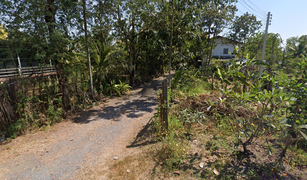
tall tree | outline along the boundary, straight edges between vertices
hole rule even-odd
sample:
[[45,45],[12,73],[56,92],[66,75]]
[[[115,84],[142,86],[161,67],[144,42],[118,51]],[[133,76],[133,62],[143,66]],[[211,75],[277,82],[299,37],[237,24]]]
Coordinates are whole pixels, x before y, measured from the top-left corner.
[[199,1],[198,7],[199,6],[201,10],[199,16],[199,25],[204,38],[205,43],[203,43],[205,46],[202,58],[207,60],[206,62],[202,62],[203,66],[209,67],[212,55],[212,51],[215,45],[214,42],[214,38],[218,35],[228,26],[230,21],[234,18],[235,10],[236,12],[235,0],[210,0],[206,1]]
[[89,76],[90,80],[90,84],[92,99],[94,99],[94,91],[93,84],[92,73],[91,62],[89,50],[88,37],[87,22],[87,18],[86,13],[87,15],[86,8],[87,10],[86,5],[86,0],[82,0],[83,14],[84,27],[85,37],[85,44],[87,56],[88,62]]
[[133,64],[133,68],[130,68],[130,86],[134,87],[135,81],[134,83],[135,74],[137,67],[137,61],[139,57],[141,49],[140,44],[140,35],[146,32],[151,28],[151,24],[155,10],[154,6],[154,2],[150,2],[138,0],[137,1],[133,0],[127,0],[123,1],[121,0],[116,0],[111,9],[112,14],[115,20],[115,35],[125,43],[130,63]]
[[[250,36],[246,42],[246,51],[249,55],[250,59],[255,59],[260,60],[261,56],[261,51],[263,43],[264,37],[264,33],[262,32],[258,32],[260,33],[256,33]],[[267,38],[267,44],[265,50],[265,57],[264,59],[268,60],[271,58],[272,54],[273,45],[274,43],[274,59],[276,59],[282,56],[282,42],[283,42],[279,34],[272,33],[268,33]],[[275,41],[275,43],[272,42]]]
[[286,50],[289,55],[295,58],[298,57],[302,56],[307,57],[307,35],[303,35],[299,37],[292,37],[288,39],[287,38]]
[[255,16],[247,12],[241,16],[236,16],[231,26],[230,25],[230,29],[229,36],[230,34],[230,39],[241,42],[242,43],[242,47],[241,47],[239,56],[242,60],[244,56],[246,48],[246,43],[247,39],[260,29],[261,25],[262,25],[260,20],[259,22]]

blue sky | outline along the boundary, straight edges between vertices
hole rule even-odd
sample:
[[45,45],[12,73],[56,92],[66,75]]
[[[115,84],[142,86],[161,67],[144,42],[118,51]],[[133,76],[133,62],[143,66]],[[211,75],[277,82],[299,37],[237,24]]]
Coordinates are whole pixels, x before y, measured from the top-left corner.
[[264,31],[265,29],[266,14],[270,11],[273,15],[272,21],[268,32],[275,33],[279,33],[285,43],[287,38],[295,36],[307,35],[307,0],[238,0],[237,6],[238,10],[237,15],[241,15],[246,12],[252,13],[258,17],[262,21],[263,25],[261,30]]

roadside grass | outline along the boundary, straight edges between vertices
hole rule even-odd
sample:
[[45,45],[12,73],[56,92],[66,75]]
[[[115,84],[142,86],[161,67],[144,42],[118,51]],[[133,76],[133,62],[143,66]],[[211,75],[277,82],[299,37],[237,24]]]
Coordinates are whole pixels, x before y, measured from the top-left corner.
[[[223,93],[217,90],[210,90],[210,84],[202,80],[193,78],[196,74],[185,72],[180,72],[177,76],[183,78],[182,80],[177,79],[177,82],[182,82],[173,89],[171,93],[174,100],[169,111],[169,126],[168,130],[162,128],[159,112],[154,117],[150,125],[151,137],[155,144],[150,145],[152,151],[148,151],[147,158],[150,156],[155,165],[148,167],[146,173],[151,172],[145,179],[247,179],[306,179],[307,175],[307,142],[302,138],[295,138],[291,139],[291,145],[284,157],[281,166],[277,165],[276,162],[285,146],[285,141],[284,132],[279,124],[280,118],[284,118],[286,112],[282,110],[274,112],[277,118],[269,116],[262,116],[262,122],[269,122],[273,124],[262,126],[259,122],[259,116],[263,112],[272,110],[274,108],[267,108],[265,104],[254,100],[248,100],[243,103],[232,104]],[[241,142],[246,142],[249,137],[243,130],[248,129],[250,133],[256,132],[260,128],[261,129],[249,145],[245,153]],[[276,103],[275,111],[281,107],[285,107],[285,103]],[[262,96],[266,99],[270,99],[270,93],[264,91]],[[232,97],[244,99],[247,94],[242,93],[242,97]],[[140,179],[145,176],[134,176],[133,178]],[[283,84],[283,80],[281,77],[278,83]]]
[[[263,128],[263,133],[249,147],[249,153],[243,153],[242,147],[237,145],[239,132],[234,122],[234,118],[227,108],[228,106],[220,103],[208,111],[209,102],[218,102],[222,95],[218,92],[205,93],[200,94],[190,92],[199,92],[200,89],[204,92],[209,92],[206,88],[199,88],[193,89],[192,85],[188,85],[190,90],[185,92],[185,88],[177,89],[176,95],[180,94],[179,98],[180,103],[172,106],[170,111],[169,126],[168,132],[158,127],[161,127],[158,115],[152,123],[152,132],[157,140],[162,144],[155,155],[157,162],[162,162],[161,167],[161,172],[166,177],[171,176],[176,179],[198,179],[202,178],[215,179],[302,179],[307,176],[306,163],[306,142],[302,139],[295,144],[287,153],[283,163],[284,167],[279,167],[274,164],[283,148],[278,140],[281,132],[272,135],[270,127]],[[236,113],[239,116],[251,116],[260,109],[255,108],[253,103],[240,107]],[[204,118],[200,118],[196,114],[200,112],[204,112]],[[195,121],[191,120],[187,122],[187,117],[195,117]]]
[[179,92],[179,94],[184,94],[190,96],[195,94],[199,94],[208,92],[210,85],[209,83],[202,81],[198,81],[200,82],[191,82],[189,83],[185,86],[180,87],[177,92]]

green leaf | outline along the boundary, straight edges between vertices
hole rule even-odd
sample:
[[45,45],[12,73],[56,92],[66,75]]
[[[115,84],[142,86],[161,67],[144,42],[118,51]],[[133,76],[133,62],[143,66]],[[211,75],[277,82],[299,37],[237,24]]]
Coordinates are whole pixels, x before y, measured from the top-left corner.
[[255,60],[253,64],[256,65],[268,66],[268,64],[264,62],[263,62],[260,60]]
[[221,80],[222,79],[223,79],[220,69],[218,67],[217,71],[218,69],[217,74]]
[[265,139],[268,146],[269,154],[270,155],[272,155],[272,150],[270,145],[266,137]]
[[228,84],[229,85],[231,85],[231,82],[229,80],[225,79],[224,78],[224,82]]
[[269,115],[266,115],[263,117],[270,118],[274,116],[271,114],[267,114]]
[[283,118],[279,123],[283,124],[287,122],[288,119],[287,118]]
[[239,81],[247,86],[249,86],[249,85],[245,80],[245,79],[240,76],[235,76],[235,78],[239,80]]
[[281,129],[285,137],[286,137],[286,133],[285,128],[284,130],[281,126]]
[[298,126],[298,128],[304,129],[303,128],[307,129],[307,124],[303,125]]
[[287,124],[283,124],[283,125],[288,127],[292,127],[292,125]]
[[307,140],[307,135],[305,134],[301,131],[299,131],[306,140]]

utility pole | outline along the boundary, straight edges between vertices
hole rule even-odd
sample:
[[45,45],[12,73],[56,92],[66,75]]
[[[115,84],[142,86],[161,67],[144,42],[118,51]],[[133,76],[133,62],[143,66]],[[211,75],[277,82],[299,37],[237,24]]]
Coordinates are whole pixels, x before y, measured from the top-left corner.
[[[272,16],[270,12],[268,12],[266,26],[265,32],[263,45],[262,52],[261,60],[263,63],[264,59],[265,51],[267,36],[268,30],[268,26],[272,24],[270,24],[270,18],[271,20]],[[261,67],[260,65],[259,78],[261,78],[263,69],[262,65]]]

